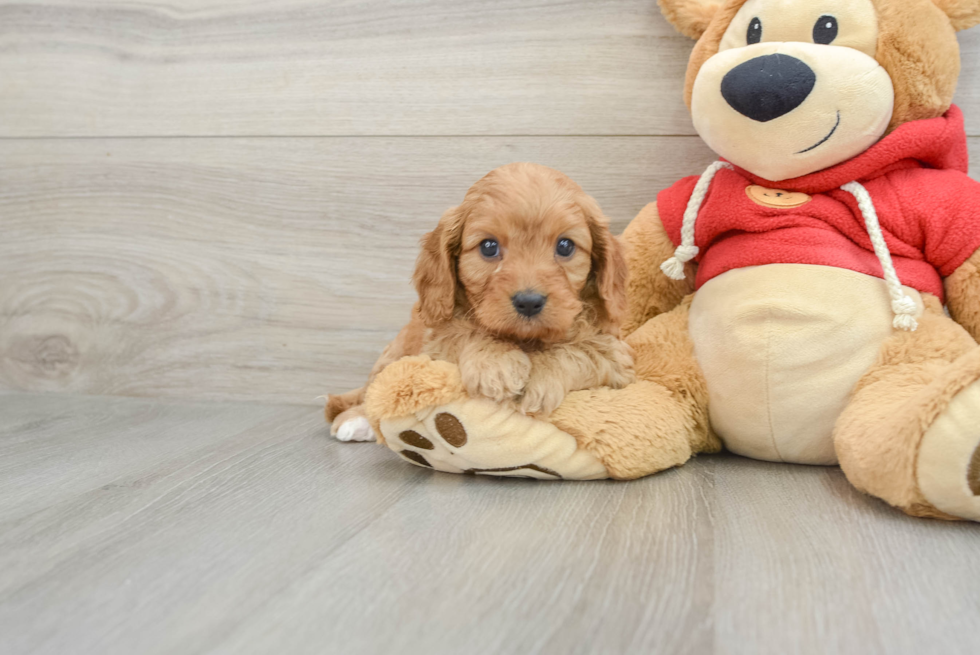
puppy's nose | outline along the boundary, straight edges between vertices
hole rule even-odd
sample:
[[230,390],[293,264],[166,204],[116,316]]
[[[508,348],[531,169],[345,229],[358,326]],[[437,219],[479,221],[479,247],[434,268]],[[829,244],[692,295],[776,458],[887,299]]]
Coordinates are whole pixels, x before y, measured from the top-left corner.
[[787,114],[801,105],[811,93],[815,85],[816,75],[808,65],[799,59],[783,54],[773,54],[755,58],[741,64],[727,73],[721,82],[721,94],[731,107],[748,118],[760,122],[767,122]]
[[512,303],[516,311],[523,316],[530,318],[540,313],[543,309],[547,301],[547,297],[539,293],[531,291],[523,291],[512,296]]

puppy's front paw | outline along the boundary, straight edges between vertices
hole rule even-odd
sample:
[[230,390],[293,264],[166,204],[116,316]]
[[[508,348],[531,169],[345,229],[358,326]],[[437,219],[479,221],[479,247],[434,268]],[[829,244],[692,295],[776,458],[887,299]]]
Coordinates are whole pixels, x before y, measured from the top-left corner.
[[634,358],[632,349],[626,342],[618,341],[611,350],[610,355],[610,359],[612,366],[606,384],[612,388],[616,389],[620,389],[636,381],[636,377],[634,367]]
[[469,357],[460,362],[459,366],[463,383],[471,397],[485,397],[499,403],[517,398],[524,389],[530,376],[531,364],[529,357],[522,351],[514,349],[503,353],[496,353],[492,356]]
[[526,386],[523,397],[520,404],[520,408],[523,413],[539,417],[545,417],[551,414],[562,402],[566,394],[566,390],[561,380],[554,375],[533,375]]

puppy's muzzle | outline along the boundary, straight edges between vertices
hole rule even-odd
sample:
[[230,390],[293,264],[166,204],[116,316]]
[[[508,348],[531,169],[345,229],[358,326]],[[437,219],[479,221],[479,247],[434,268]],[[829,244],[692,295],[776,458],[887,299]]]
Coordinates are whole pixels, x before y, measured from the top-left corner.
[[534,317],[542,311],[547,301],[547,297],[539,293],[531,291],[522,291],[511,297],[512,304],[517,313],[528,318]]

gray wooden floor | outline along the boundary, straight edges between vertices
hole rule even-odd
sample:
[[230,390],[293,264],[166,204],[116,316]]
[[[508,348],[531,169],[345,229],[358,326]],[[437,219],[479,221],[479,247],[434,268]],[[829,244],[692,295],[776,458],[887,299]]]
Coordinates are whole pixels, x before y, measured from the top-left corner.
[[686,467],[633,483],[549,483],[457,477],[410,467],[379,446],[331,442],[319,412],[311,408],[246,404],[197,404],[72,396],[0,394],[0,653],[18,653],[648,653],[980,653],[980,526],[910,519],[852,490],[837,469],[772,465],[726,456],[704,458]]

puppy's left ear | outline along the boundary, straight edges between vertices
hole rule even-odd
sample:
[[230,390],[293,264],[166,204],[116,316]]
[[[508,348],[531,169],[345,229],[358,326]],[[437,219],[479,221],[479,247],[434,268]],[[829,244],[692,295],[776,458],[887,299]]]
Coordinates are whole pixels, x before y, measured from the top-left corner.
[[593,199],[589,198],[585,202],[580,203],[589,223],[592,240],[592,274],[599,299],[600,320],[605,330],[615,334],[619,334],[619,325],[625,317],[627,309],[627,298],[626,294],[628,270],[623,248],[620,242],[609,230],[609,222]]
[[932,0],[949,17],[954,28],[958,31],[964,30],[980,24],[980,0]]

